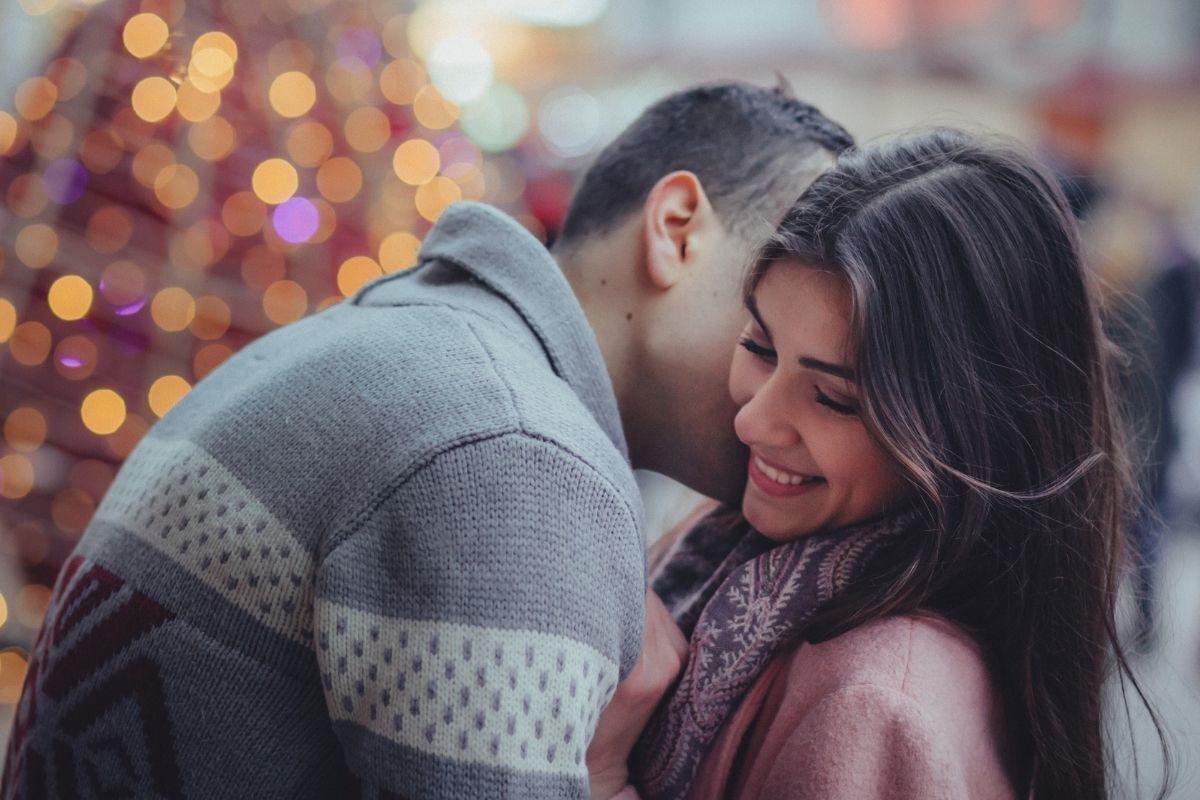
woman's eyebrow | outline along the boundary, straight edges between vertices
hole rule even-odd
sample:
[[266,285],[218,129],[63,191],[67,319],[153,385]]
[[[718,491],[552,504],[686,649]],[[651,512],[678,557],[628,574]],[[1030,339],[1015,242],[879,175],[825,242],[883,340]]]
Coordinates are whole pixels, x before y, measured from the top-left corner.
[[[851,381],[856,381],[854,370],[841,364],[835,364],[810,357],[800,357],[797,362],[802,366],[829,374]],[[757,305],[754,295],[748,295],[745,300],[745,306],[768,339],[772,337],[769,328],[763,319]]]
[[824,372],[851,381],[856,381],[854,370],[846,366],[838,364],[834,364],[809,357],[801,357],[797,360],[801,365],[816,370]]

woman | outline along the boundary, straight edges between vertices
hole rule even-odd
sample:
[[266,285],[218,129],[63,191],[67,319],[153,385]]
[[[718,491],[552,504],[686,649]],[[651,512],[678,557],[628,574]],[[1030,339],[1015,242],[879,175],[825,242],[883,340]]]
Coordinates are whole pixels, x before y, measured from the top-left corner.
[[[683,676],[659,705],[633,752],[631,778],[643,798],[1106,798],[1106,739],[1102,729],[1101,690],[1111,659],[1130,677],[1114,632],[1113,613],[1130,501],[1127,457],[1114,400],[1109,352],[1068,206],[1051,178],[1013,149],[951,130],[937,130],[846,153],[803,194],[747,278],[746,303],[753,317],[731,366],[730,389],[740,407],[736,430],[752,453],[741,517],[715,511],[675,539],[653,575],[654,587],[690,641]],[[617,702],[606,714],[592,750],[603,749],[623,720],[638,718],[637,708]]]

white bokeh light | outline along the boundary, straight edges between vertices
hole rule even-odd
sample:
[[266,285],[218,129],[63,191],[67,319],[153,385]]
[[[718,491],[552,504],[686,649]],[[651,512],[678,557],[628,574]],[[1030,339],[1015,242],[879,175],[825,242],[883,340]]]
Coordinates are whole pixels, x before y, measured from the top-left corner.
[[440,92],[448,99],[457,103],[468,103],[481,97],[492,84],[494,72],[493,60],[485,47],[472,36],[452,36],[439,41],[430,52],[427,65],[431,80]]
[[566,159],[587,155],[598,143],[601,132],[602,113],[599,101],[591,94],[575,87],[564,87],[550,92],[543,97],[538,114],[538,128],[546,143],[554,153]]

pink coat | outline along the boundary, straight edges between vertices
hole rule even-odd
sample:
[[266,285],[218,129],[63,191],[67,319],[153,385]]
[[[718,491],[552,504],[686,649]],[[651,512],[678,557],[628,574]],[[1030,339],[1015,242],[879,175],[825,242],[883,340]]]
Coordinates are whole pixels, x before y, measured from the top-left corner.
[[937,616],[916,614],[877,620],[819,645],[805,644],[776,659],[762,675],[718,737],[689,794],[689,800],[844,800],[889,800],[909,797],[933,800],[1014,800],[1016,795],[1005,764],[1002,712],[978,646],[960,628]]

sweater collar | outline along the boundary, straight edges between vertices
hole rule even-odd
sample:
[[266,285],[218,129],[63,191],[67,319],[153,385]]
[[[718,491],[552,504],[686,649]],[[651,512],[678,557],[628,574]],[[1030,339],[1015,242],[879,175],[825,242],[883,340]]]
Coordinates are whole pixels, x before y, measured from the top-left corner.
[[449,207],[425,237],[418,261],[439,260],[457,265],[511,304],[538,339],[555,373],[569,384],[627,461],[629,456],[615,394],[598,342],[571,287],[546,247],[511,217],[488,205],[463,201]]

